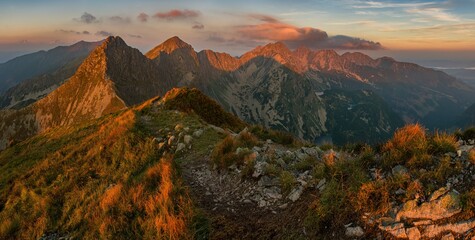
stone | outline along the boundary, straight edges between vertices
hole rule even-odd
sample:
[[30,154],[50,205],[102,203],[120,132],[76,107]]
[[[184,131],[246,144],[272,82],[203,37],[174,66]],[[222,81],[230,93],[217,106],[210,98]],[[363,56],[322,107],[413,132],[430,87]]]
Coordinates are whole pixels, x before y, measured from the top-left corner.
[[406,230],[406,234],[409,239],[410,240],[418,240],[422,238],[420,230],[416,227],[411,227],[413,228],[407,228]]
[[272,180],[267,176],[262,176],[259,180],[258,182],[258,186],[265,187],[272,186],[273,184]]
[[170,136],[168,140],[168,145],[171,146],[175,140],[176,139],[175,136]]
[[452,223],[441,225],[430,225],[425,228],[423,235],[423,237],[432,238],[433,238],[444,232],[449,231],[458,234],[463,234],[472,229],[475,228],[475,220],[471,220],[469,221],[465,221],[456,223]]
[[297,201],[300,197],[303,192],[303,190],[304,190],[302,186],[300,186],[298,187],[293,189],[290,193],[287,198],[293,202]]
[[318,157],[319,153],[319,152],[316,148],[312,148],[302,147],[302,149],[301,147],[302,151],[308,155],[315,157]]
[[270,139],[267,139],[266,142],[268,144],[272,144],[274,142]]
[[457,150],[457,156],[460,157],[462,156],[462,150]]
[[403,223],[394,223],[394,224],[386,226],[379,226],[380,229],[389,233],[395,237],[398,238],[408,238]]
[[254,171],[252,175],[252,177],[257,178],[262,175],[265,171],[265,170],[268,165],[268,163],[266,162],[257,162],[254,167]]
[[407,174],[408,173],[408,169],[405,167],[401,165],[396,165],[398,166],[393,167],[391,171],[393,175],[403,174]]
[[364,231],[363,230],[360,226],[355,226],[357,227],[346,227],[345,235],[348,237],[362,237],[364,235]]
[[[461,207],[459,194],[453,191],[451,191],[437,198],[437,199],[432,201],[423,203],[419,206],[418,205],[417,200],[411,200],[406,202],[396,216],[396,220],[398,221],[402,219],[428,219],[434,221],[450,217],[462,211]],[[437,193],[440,189],[439,190],[434,193]]]
[[186,132],[187,132],[191,129],[189,127],[185,127],[182,129]]
[[326,183],[326,179],[323,179],[319,181],[316,187],[316,189],[320,190],[318,191],[323,191],[325,189]]
[[441,237],[441,240],[455,240],[455,237],[450,233],[447,234]]
[[163,141],[163,138],[161,137],[156,137],[152,140],[155,142],[159,143]]
[[297,152],[296,155],[297,159],[301,161],[304,160],[310,156],[305,153]]
[[394,193],[397,195],[402,195],[406,193],[406,191],[401,188],[400,188]]
[[201,129],[197,130],[193,133],[193,135],[194,137],[199,138],[202,136],[203,132],[203,130]]
[[261,199],[258,203],[259,208],[260,207],[264,207],[267,206],[267,202],[265,200]]
[[176,152],[179,152],[185,149],[186,145],[183,143],[178,143],[176,150]]
[[420,226],[431,225],[432,223],[432,221],[430,220],[423,220],[419,221],[413,222],[414,226]]
[[174,129],[176,131],[181,131],[183,129],[183,125],[179,123],[179,124],[176,125]]
[[447,193],[449,191],[445,188],[443,187],[439,189],[432,193],[429,199],[429,201],[433,201],[438,199],[439,198],[443,195]]
[[192,139],[193,138],[189,135],[185,135],[183,139],[183,140],[186,145],[189,145],[191,143]]
[[277,199],[281,199],[282,197],[283,196],[279,193],[278,189],[279,190],[278,188],[274,187],[272,188],[268,188],[264,189],[264,193],[268,198]]

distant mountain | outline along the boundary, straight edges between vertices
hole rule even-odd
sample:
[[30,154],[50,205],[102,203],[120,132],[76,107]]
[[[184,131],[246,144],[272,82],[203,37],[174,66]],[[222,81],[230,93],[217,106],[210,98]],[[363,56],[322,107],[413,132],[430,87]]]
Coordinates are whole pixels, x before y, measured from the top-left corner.
[[177,86],[195,87],[216,100],[227,110],[248,122],[271,128],[290,132],[301,138],[316,142],[322,136],[331,137],[338,145],[350,141],[374,142],[386,139],[398,127],[405,123],[419,121],[430,127],[451,126],[466,107],[467,102],[475,102],[475,90],[445,73],[407,63],[401,63],[389,58],[373,59],[361,53],[350,53],[339,55],[333,50],[312,51],[306,48],[299,48],[291,52],[283,43],[274,43],[259,47],[238,58],[226,54],[205,50],[197,53],[191,46],[175,36],[149,51],[145,56],[135,49],[128,46],[118,37],[109,37],[102,45],[92,52],[70,79],[43,99],[28,107],[17,111],[5,111],[0,117],[1,145],[5,146],[14,140],[18,140],[53,127],[73,124],[132,106],[155,96],[160,95]]
[[80,62],[74,66],[77,66],[88,56],[91,51],[101,44],[100,42],[87,42],[81,41],[70,46],[60,46],[47,51],[41,51],[34,53],[21,56],[4,63],[0,64],[0,95],[2,94],[10,88],[15,86],[25,80],[45,74],[54,74],[54,72],[73,62]]
[[441,69],[441,71],[445,72],[450,75],[455,77],[460,80],[475,88],[475,68],[451,68],[449,69]]

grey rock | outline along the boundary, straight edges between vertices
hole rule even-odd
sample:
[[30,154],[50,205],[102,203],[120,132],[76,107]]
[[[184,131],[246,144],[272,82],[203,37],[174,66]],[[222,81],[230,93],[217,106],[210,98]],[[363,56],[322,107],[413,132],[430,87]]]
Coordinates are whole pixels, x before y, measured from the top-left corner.
[[351,238],[352,237],[362,237],[364,235],[364,231],[363,230],[360,226],[355,226],[357,227],[346,227],[345,234],[346,236]]
[[183,140],[186,145],[189,145],[191,143],[192,139],[193,138],[189,135],[185,135],[183,139]]
[[323,191],[325,189],[326,183],[326,179],[321,179],[323,180],[320,180],[316,187],[316,189],[320,190],[318,191]]
[[302,186],[298,186],[298,187],[293,189],[290,193],[287,198],[293,202],[297,201],[300,197],[303,192],[304,188]]
[[391,171],[393,175],[402,174],[406,174],[408,173],[408,169],[405,167],[401,165],[396,165],[398,166],[393,167]]
[[406,193],[406,191],[401,188],[400,188],[394,193],[397,195],[402,195]]
[[176,150],[176,152],[179,152],[185,149],[186,145],[183,143],[178,143]]
[[268,163],[266,162],[257,162],[254,167],[254,171],[252,175],[252,177],[257,178],[263,174],[265,170],[268,165]]
[[202,136],[203,132],[203,130],[201,129],[197,130],[193,133],[193,135],[194,137],[199,138]]

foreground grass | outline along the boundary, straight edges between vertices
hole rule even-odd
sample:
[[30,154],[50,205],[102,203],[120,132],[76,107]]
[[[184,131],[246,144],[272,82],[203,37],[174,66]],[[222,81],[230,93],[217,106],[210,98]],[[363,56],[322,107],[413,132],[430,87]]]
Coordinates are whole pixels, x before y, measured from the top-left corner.
[[161,156],[152,137],[146,135],[137,126],[137,113],[131,109],[81,126],[62,128],[40,135],[0,153],[0,194],[1,211],[0,216],[0,239],[37,239],[45,234],[54,233],[71,237],[89,239],[172,239],[189,238],[191,235],[188,226],[193,216],[191,202],[175,173],[171,155]]

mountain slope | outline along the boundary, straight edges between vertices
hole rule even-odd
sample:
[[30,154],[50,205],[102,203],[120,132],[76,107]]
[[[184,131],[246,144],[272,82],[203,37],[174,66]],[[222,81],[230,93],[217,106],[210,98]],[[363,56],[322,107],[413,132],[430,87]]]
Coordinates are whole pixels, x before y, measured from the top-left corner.
[[86,58],[92,50],[101,44],[101,42],[86,42],[82,41],[70,46],[57,47],[48,51],[42,51],[18,57],[0,65],[0,94],[3,94],[7,90],[23,81],[39,75],[51,73],[73,61],[81,61]]
[[[4,148],[8,142],[22,140],[26,136],[31,136],[39,132],[45,131],[53,127],[75,124],[102,116],[142,102],[154,96],[164,94],[169,88],[170,82],[162,80],[160,72],[156,69],[154,64],[137,50],[127,46],[123,40],[118,37],[110,37],[103,42],[101,46],[95,49],[81,65],[73,76],[61,86],[44,98],[26,108],[15,111],[4,111],[12,113],[8,115],[1,114],[0,119],[1,124],[0,148]],[[28,131],[24,131],[25,125],[14,122],[23,122],[28,120]],[[11,115],[17,117],[7,117]]]

